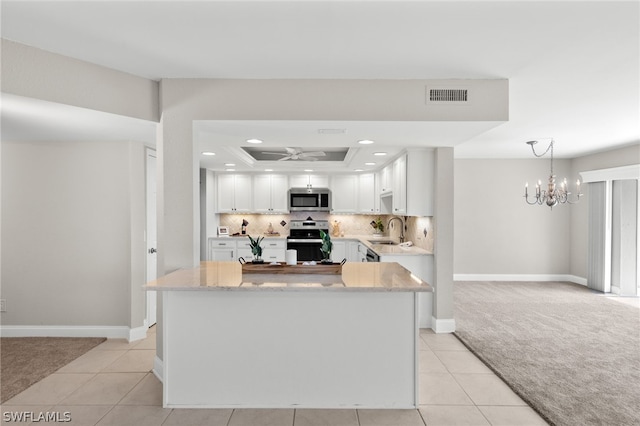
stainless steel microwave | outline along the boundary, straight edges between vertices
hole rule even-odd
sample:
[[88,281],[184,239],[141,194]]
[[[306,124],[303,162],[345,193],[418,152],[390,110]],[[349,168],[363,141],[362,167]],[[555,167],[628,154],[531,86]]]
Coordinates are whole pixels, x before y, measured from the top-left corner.
[[331,191],[327,188],[291,188],[288,193],[289,210],[290,212],[299,211],[312,211],[329,212],[331,209]]

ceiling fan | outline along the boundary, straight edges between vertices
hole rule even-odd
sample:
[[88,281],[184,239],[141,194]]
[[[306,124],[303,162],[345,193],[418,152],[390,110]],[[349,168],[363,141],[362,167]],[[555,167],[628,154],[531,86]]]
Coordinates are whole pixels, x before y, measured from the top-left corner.
[[316,151],[304,152],[302,148],[285,148],[286,153],[269,152],[262,152],[263,154],[284,156],[276,161],[294,160],[307,161],[316,161],[319,159],[315,157],[322,157],[326,156],[325,152],[320,151]]

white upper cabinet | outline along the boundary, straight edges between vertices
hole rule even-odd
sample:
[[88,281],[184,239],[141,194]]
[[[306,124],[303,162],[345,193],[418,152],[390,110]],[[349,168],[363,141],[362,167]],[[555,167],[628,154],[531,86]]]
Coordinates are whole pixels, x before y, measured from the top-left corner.
[[435,180],[434,176],[435,166],[435,157],[433,149],[426,149],[408,149],[406,168],[406,215],[411,216],[433,216],[433,203],[435,187]]
[[358,176],[358,194],[357,198],[358,202],[358,207],[357,209],[359,213],[372,214],[379,213],[380,208],[379,205],[379,198],[378,193],[376,190],[376,175],[371,173],[363,174]]
[[406,215],[407,207],[407,159],[406,155],[403,155],[394,161],[392,166],[393,174],[393,185],[392,214]]
[[288,213],[287,193],[289,188],[287,176],[283,175],[255,175],[253,178],[253,211],[260,213]]
[[217,176],[217,212],[224,213],[229,213],[252,212],[252,182],[251,175],[233,174],[221,174]]
[[393,189],[393,164],[389,164],[381,170],[380,175],[380,193],[383,194],[391,192]]
[[329,175],[317,175],[301,174],[299,175],[290,175],[290,187],[301,188],[305,188],[309,185],[316,188],[325,188],[329,187]]
[[271,175],[271,192],[272,212],[288,213],[288,191],[290,187],[289,184],[288,176],[284,175]]
[[335,175],[331,177],[331,185],[330,185],[332,200],[331,213],[357,213],[358,175]]

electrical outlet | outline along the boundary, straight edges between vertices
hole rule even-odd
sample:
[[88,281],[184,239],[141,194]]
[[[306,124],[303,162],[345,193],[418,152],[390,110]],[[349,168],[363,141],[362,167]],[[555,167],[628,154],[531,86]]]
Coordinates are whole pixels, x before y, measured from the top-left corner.
[[0,299],[0,312],[6,312],[6,299]]

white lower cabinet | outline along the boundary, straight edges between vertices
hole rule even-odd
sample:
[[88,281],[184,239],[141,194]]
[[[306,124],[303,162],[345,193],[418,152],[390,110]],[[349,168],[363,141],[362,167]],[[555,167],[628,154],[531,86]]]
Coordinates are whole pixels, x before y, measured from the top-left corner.
[[357,256],[355,261],[360,262],[366,262],[367,246],[362,243],[358,242],[357,247]]
[[234,241],[227,237],[228,238],[210,238],[209,241],[208,260],[215,261],[231,261],[236,259],[236,245]]
[[265,238],[261,244],[263,248],[263,258],[265,262],[285,262],[286,248],[286,240],[282,239],[273,240],[269,238]]
[[347,244],[347,260],[351,262],[356,262],[360,261],[359,259],[358,252],[358,248],[360,243],[357,241],[348,241]]
[[333,262],[340,262],[347,257],[347,246],[346,241],[338,241],[332,240],[332,247],[331,258]]
[[[248,238],[239,238],[228,237],[224,238],[209,238],[209,253],[208,260],[215,261],[227,261],[239,259],[241,257],[248,261],[254,259]],[[269,237],[261,241],[261,246],[263,250],[262,257],[265,262],[285,262],[286,239],[282,238],[273,238]]]
[[340,239],[340,241],[332,240],[333,246],[331,256],[332,262],[341,262],[344,258],[349,262],[363,262],[366,258],[366,246],[357,240]]
[[245,237],[234,241],[236,244],[236,249],[237,259],[243,258],[246,261],[251,261],[253,258],[252,249],[251,251],[250,243],[249,239]]

